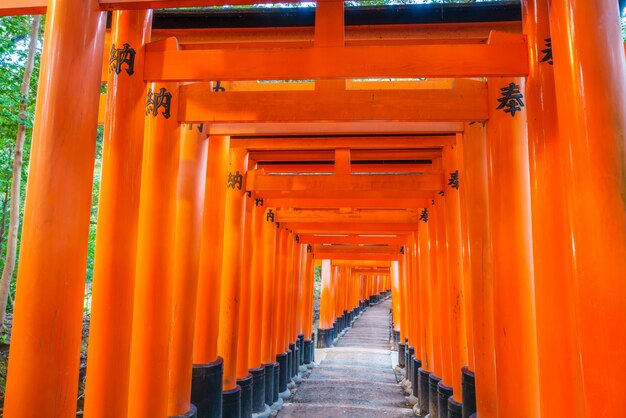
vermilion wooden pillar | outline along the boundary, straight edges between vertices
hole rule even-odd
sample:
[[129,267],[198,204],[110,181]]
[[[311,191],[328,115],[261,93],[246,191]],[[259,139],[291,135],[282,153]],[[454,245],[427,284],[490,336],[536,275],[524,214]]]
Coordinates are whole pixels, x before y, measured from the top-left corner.
[[[410,234],[407,243],[404,247],[402,256],[400,259],[400,270],[403,272],[406,285],[407,299],[407,335],[409,339],[409,344],[407,348],[416,348],[415,345],[415,310],[418,302],[414,297],[414,289],[412,257],[413,238]],[[378,289],[374,292],[377,293]]]
[[[417,234],[411,232],[410,236],[408,252],[411,268],[411,295],[413,302],[411,309],[411,316],[413,317],[413,321],[411,325],[411,334],[413,337],[413,346],[415,350],[415,355],[417,359],[421,359],[421,349],[422,343],[420,329],[421,316],[420,305],[422,301],[421,295],[419,290],[420,282],[422,276],[419,270],[418,254],[417,249]],[[384,284],[382,286],[382,291],[386,291]]]
[[240,306],[239,311],[237,357],[237,379],[243,379],[249,376],[248,368],[249,369],[248,361],[250,338],[251,306],[254,296],[251,291],[252,275],[252,270],[254,259],[254,218],[255,204],[251,194],[246,193],[245,199],[245,208],[243,238],[243,247],[244,261],[241,268],[241,277],[239,298]]
[[146,84],[141,76],[144,65],[143,47],[150,39],[152,10],[137,11],[117,11],[112,14],[112,58],[115,65],[109,67],[103,143],[102,166],[97,229],[88,354],[88,375],[85,392],[85,415],[91,417],[121,416],[126,415],[130,361],[130,351],[137,243],[137,232],[145,115]]
[[568,209],[568,191],[565,184],[567,149],[565,143],[568,139],[559,135],[553,60],[551,42],[548,0],[528,0],[523,3],[523,25],[529,43],[530,69],[526,84],[530,167],[536,308],[540,397],[542,417],[562,415],[573,417],[586,416],[580,364],[580,347],[575,323],[574,264],[571,242],[571,230]]
[[245,178],[248,157],[247,150],[240,148],[231,148],[229,156],[228,175],[223,177],[223,186],[226,190],[226,203],[224,219],[224,248],[222,260],[222,278],[220,308],[220,330],[218,340],[218,353],[224,360],[223,389],[224,393],[237,391],[236,376],[239,314],[240,310],[240,292],[243,257],[243,241],[246,199],[245,187],[246,183]]
[[472,311],[474,354],[477,412],[481,417],[492,418],[497,417],[497,390],[493,301],[493,278],[490,235],[488,187],[488,173],[485,128],[483,123],[465,124],[463,142],[464,180],[466,195],[465,207],[468,223],[468,232],[469,256],[472,286]]
[[[432,211],[433,217],[432,221],[435,223],[437,230],[437,257],[438,291],[439,315],[441,363],[441,373],[442,383],[448,387],[452,387],[452,343],[450,326],[452,311],[452,307],[450,303],[450,290],[448,260],[448,248],[450,244],[447,239],[447,230],[451,226],[446,224],[447,216],[447,199],[444,189],[444,194],[439,194],[435,199],[436,204]],[[438,164],[443,164],[440,160]]]
[[626,368],[626,359],[622,349],[626,344],[626,306],[624,299],[626,292],[626,185],[626,64],[624,58],[624,44],[621,36],[617,3],[610,0],[590,1],[552,0],[550,14],[560,135],[569,157],[566,174],[566,186],[572,234],[568,239],[575,249],[575,274],[574,279],[576,318],[580,340],[580,361],[588,413],[598,417],[612,417],[626,415],[626,400],[621,389]]
[[[128,406],[128,416],[167,416],[167,404],[169,368],[169,350],[172,313],[177,180],[180,149],[180,125],[177,120],[178,98],[178,85],[174,83],[153,83],[148,86],[147,111],[142,170],[138,233],[136,278],[133,319]],[[171,104],[169,108],[157,106],[159,102]]]
[[[398,269],[399,277],[401,302],[400,309],[401,318],[400,323],[400,341],[403,345],[410,337],[409,317],[410,315],[410,304],[409,302],[410,294],[408,286],[408,281],[406,276],[405,261],[405,254],[401,253],[398,259]],[[402,250],[406,252],[406,249]]]
[[264,213],[263,224],[262,228],[263,236],[262,256],[264,259],[264,266],[262,274],[263,278],[263,300],[262,323],[261,350],[261,359],[264,364],[273,364],[277,353],[275,350],[275,313],[277,297],[277,282],[275,273],[276,269],[277,227],[274,221],[275,215],[275,208],[267,208]]
[[447,296],[448,300],[451,352],[451,372],[454,401],[462,403],[461,382],[461,371],[463,366],[467,365],[467,340],[465,318],[465,296],[463,278],[462,237],[461,232],[461,206],[459,189],[462,185],[462,180],[459,169],[457,149],[454,145],[445,147],[443,153],[444,165],[448,179],[445,189],[445,215],[447,251],[448,292]]
[[418,258],[419,274],[419,293],[421,295],[418,308],[420,313],[419,330],[421,343],[419,354],[422,362],[422,368],[427,371],[432,371],[432,329],[430,311],[430,299],[429,295],[430,281],[430,243],[429,230],[427,222],[421,221],[418,226],[417,254]]
[[440,312],[440,283],[438,270],[440,266],[438,249],[438,212],[433,198],[433,203],[427,210],[430,244],[430,283],[429,290],[432,346],[432,369],[429,370],[438,378],[442,378],[441,329],[442,320]]
[[[34,393],[37,399],[37,410],[49,416],[74,418],[78,386],[77,379],[84,297],[85,274],[98,110],[99,93],[105,26],[105,17],[96,0],[51,0],[49,4],[32,143],[31,159],[23,224],[9,367],[3,416],[12,418],[32,415]],[[67,61],[59,58],[69,51],[72,55],[72,67],[80,70],[80,78],[68,68]]]
[[[524,80],[517,78],[490,78],[489,83],[490,118],[487,124],[487,141],[489,176],[489,211],[493,260],[494,315],[498,395],[498,413],[503,416],[515,409],[523,416],[540,416],[539,405],[536,327],[533,281],[532,229],[526,120]],[[489,42],[499,42],[492,36]]]
[[196,317],[194,336],[194,364],[201,365],[207,365],[218,361],[217,343],[219,327],[220,297],[224,226],[224,217],[226,188],[223,181],[228,172],[228,163],[230,138],[226,136],[218,136],[210,135],[209,141],[206,188],[204,204],[204,217],[202,230],[201,253],[198,282]]
[[[253,224],[253,241],[252,268],[250,274],[250,280],[251,302],[249,319],[250,323],[250,331],[248,361],[249,368],[259,368],[262,364],[262,331],[264,324],[263,320],[264,304],[264,272],[266,264],[269,261],[264,257],[266,244],[264,236],[266,209],[263,198],[255,198],[253,215],[254,219]],[[272,232],[276,229],[272,227]]]
[[174,261],[172,325],[169,355],[168,416],[179,416],[194,410],[190,404],[192,376],[193,335],[195,318],[197,284],[200,253],[200,246],[203,212],[208,142],[205,126],[188,124],[182,127],[176,206],[176,225],[174,247]]
[[398,332],[398,339],[399,337],[400,328],[401,320],[401,313],[400,315],[401,308],[400,304],[401,294],[398,261],[393,261],[391,269],[392,297],[392,308],[393,328],[394,332]]
[[280,228],[278,242],[277,241],[278,252],[276,258],[276,274],[277,280],[276,293],[275,324],[275,349],[277,355],[283,353],[288,349],[285,345],[285,326],[286,304],[286,262],[288,247],[289,231],[285,228]]

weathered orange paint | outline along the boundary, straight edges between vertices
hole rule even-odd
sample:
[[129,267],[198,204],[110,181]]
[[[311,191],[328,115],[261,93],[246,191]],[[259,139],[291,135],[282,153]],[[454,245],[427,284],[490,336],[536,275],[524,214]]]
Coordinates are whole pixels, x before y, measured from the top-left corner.
[[237,368],[236,375],[237,379],[242,379],[247,377],[249,367],[248,363],[251,325],[251,306],[254,296],[251,289],[252,277],[252,264],[254,261],[254,243],[253,239],[254,229],[254,200],[247,192],[244,199],[245,203],[243,238],[243,243],[242,248],[243,254],[241,268],[241,276],[239,296],[239,312],[237,349],[236,353],[237,357]]
[[250,284],[251,300],[249,321],[250,325],[248,363],[250,369],[258,368],[263,364],[262,359],[262,332],[264,325],[263,319],[264,303],[268,303],[264,299],[264,272],[265,266],[269,261],[264,257],[265,253],[264,243],[265,208],[263,200],[254,199],[253,224],[253,232],[252,267],[250,273]]
[[320,320],[319,325],[321,329],[328,329],[332,327],[334,319],[333,316],[334,309],[332,307],[333,303],[332,298],[332,288],[331,269],[332,269],[330,260],[322,260],[321,281],[320,311]]
[[[462,185],[464,180],[459,169],[457,146],[448,146],[444,148],[443,159],[444,167],[449,174],[450,180],[445,189],[445,215],[447,250],[447,260],[448,304],[451,350],[451,382],[447,382],[453,387],[453,398],[458,402],[462,402],[461,381],[461,371],[463,366],[467,365],[468,354],[467,349],[467,338],[465,318],[466,314],[464,282],[463,272],[461,217],[461,206],[459,189]],[[456,172],[458,186],[455,185],[453,176]]]
[[572,232],[567,238],[575,250],[574,300],[580,345],[579,360],[581,365],[587,413],[602,418],[626,415],[626,399],[620,391],[618,383],[626,371],[626,357],[620,354],[626,343],[626,305],[623,298],[626,292],[626,139],[626,66],[617,5],[609,0],[589,1],[553,0],[550,5],[556,91],[559,119],[559,130],[569,157],[566,180],[567,200]]
[[274,208],[269,207],[264,212],[262,231],[264,268],[262,272],[263,280],[263,300],[262,323],[261,348],[261,359],[264,364],[274,363],[277,352],[275,342],[276,325],[275,322],[275,309],[277,297],[278,286],[278,281],[276,277],[276,263],[278,243],[277,240],[277,228],[275,224],[268,215],[274,212]]
[[128,415],[148,417],[166,415],[168,402],[169,354],[173,296],[174,254],[177,184],[181,136],[180,127],[175,117],[178,100],[177,84],[151,84],[148,88],[157,93],[162,87],[172,94],[171,103],[172,118],[167,119],[160,113],[156,116],[150,115],[146,117],[139,214],[136,275],[131,346],[128,403]]
[[181,137],[176,206],[176,225],[174,247],[174,262],[172,323],[169,352],[168,416],[178,416],[187,413],[190,409],[194,328],[196,305],[195,295],[197,291],[198,273],[200,254],[201,228],[203,212],[208,144],[206,130],[200,132],[196,126],[182,126]]
[[[489,213],[491,225],[491,242],[493,258],[493,277],[496,366],[498,393],[498,413],[502,417],[514,409],[524,416],[540,416],[538,383],[536,326],[533,281],[532,226],[530,200],[530,184],[528,154],[528,142],[526,126],[526,111],[516,112],[514,118],[503,109],[497,110],[498,100],[502,98],[501,89],[513,83],[519,86],[521,93],[525,92],[523,79],[501,78],[489,79],[490,87],[490,101],[493,105],[491,118],[487,124],[487,141],[489,176]],[[520,361],[525,365],[519,368]],[[523,404],[518,401],[524,399]]]
[[206,364],[216,361],[218,357],[217,345],[219,329],[220,296],[222,276],[222,262],[226,189],[224,185],[228,170],[229,146],[230,138],[226,136],[209,136],[209,143],[204,213],[201,244],[201,256],[199,270],[193,357],[194,364]]
[[[118,74],[108,66],[108,92],[106,104],[102,159],[102,165],[92,291],[92,299],[88,354],[89,375],[86,382],[85,395],[85,417],[123,416],[127,413],[130,352],[137,244],[137,236],[145,112],[146,84],[140,76],[143,68],[142,45],[150,41],[152,11],[120,11],[112,14],[112,40],[118,47],[126,43],[133,46],[136,51],[134,64],[135,74],[129,75],[124,69]],[[113,339],[117,344],[111,345]]]
[[575,320],[574,273],[574,256],[570,238],[572,233],[569,213],[567,209],[569,189],[565,187],[567,148],[568,139],[560,136],[553,65],[545,60],[546,39],[550,39],[549,0],[529,0],[524,3],[523,15],[524,31],[529,38],[530,72],[526,84],[530,170],[530,186],[532,210],[534,282],[536,309],[540,399],[542,416],[564,415],[570,417],[582,417],[587,416],[580,358],[580,347]]
[[[236,389],[239,315],[241,303],[240,299],[240,292],[243,258],[243,243],[246,197],[246,188],[247,150],[234,149],[229,153],[228,174],[222,177],[222,187],[226,189],[226,203],[224,219],[224,243],[222,261],[220,308],[220,330],[218,338],[218,354],[224,359],[223,386],[224,391]],[[243,177],[240,189],[236,184],[229,187],[229,175],[235,175],[238,171]]]
[[[4,412],[4,416],[13,418],[31,415],[34,393],[37,397],[37,411],[56,417],[75,417],[78,386],[77,379],[84,297],[85,273],[96,137],[97,111],[105,25],[105,15],[99,12],[96,0],[54,0],[46,24],[32,144],[30,167],[21,241],[17,288]],[[67,62],[58,58],[67,50],[74,51],[71,65],[81,69],[81,77],[77,78],[74,72],[68,71]]]
[[472,287],[472,307],[474,358],[477,399],[477,411],[482,417],[491,418],[497,417],[497,384],[495,351],[492,252],[490,239],[488,171],[485,129],[483,124],[467,124],[463,140],[464,181],[466,192],[465,210],[468,220],[469,252]]

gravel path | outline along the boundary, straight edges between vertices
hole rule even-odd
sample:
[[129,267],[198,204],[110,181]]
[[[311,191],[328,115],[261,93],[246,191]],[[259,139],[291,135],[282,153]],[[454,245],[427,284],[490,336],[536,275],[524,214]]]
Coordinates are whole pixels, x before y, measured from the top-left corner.
[[405,398],[393,372],[389,340],[390,314],[391,301],[387,299],[378,305],[368,308],[349,330],[340,338],[335,347],[316,351],[316,360],[323,358],[320,363],[300,385],[283,409],[278,414],[278,418],[319,418],[352,417],[356,418],[405,417],[413,416],[411,409],[407,406]]

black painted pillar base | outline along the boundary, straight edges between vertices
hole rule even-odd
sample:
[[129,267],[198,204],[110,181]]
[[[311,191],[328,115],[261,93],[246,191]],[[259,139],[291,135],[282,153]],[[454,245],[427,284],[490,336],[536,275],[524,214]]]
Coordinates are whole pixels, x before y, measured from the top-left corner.
[[411,376],[412,388],[412,393],[415,398],[419,399],[419,370],[422,365],[421,361],[419,360],[413,354],[412,359]]
[[170,418],[197,418],[197,409],[192,403],[190,406],[190,410],[185,413],[181,415],[173,416],[168,417]]
[[469,370],[469,369],[466,365],[462,370],[462,384],[463,418],[469,418],[473,414],[477,412],[476,405],[476,400],[475,377],[473,372]]
[[375,304],[375,299],[374,295],[371,295],[369,298],[369,304],[370,306]]
[[344,329],[345,329],[352,325],[351,324],[349,314],[347,310],[344,310],[343,313]]
[[406,378],[413,383],[413,363],[412,358],[413,360],[415,350],[413,346],[409,346],[408,350],[406,350],[406,356],[407,354],[405,366],[406,364]]
[[[269,363],[261,366],[264,368],[264,403],[270,406],[274,403],[274,363]],[[254,409],[254,402],[253,407]]]
[[333,323],[333,330],[332,339],[333,341],[337,339],[339,333],[338,328],[339,328],[338,324],[338,320],[335,320]]
[[[442,379],[438,377],[431,373],[429,380],[429,408],[430,418],[440,418],[439,411],[438,394],[438,385]],[[442,416],[441,418],[448,418]]]
[[297,365],[296,348],[296,344],[292,342],[293,343],[289,343],[289,346],[290,356],[288,365],[289,369],[289,379],[291,379],[295,376],[297,368],[296,363]]
[[227,390],[222,393],[222,401],[223,407],[221,418],[241,418],[241,389],[238,385],[235,389]]
[[462,418],[463,414],[463,406],[462,404],[455,401],[451,395],[448,399],[448,418]]
[[272,404],[278,402],[280,391],[280,365],[277,361],[273,366],[274,366],[274,372],[273,393]]
[[265,367],[261,365],[261,367],[249,370],[252,377],[252,413],[262,413],[265,409]]
[[399,366],[403,368],[406,367],[406,362],[405,364],[406,356],[406,345],[402,343],[398,343],[398,360]]
[[253,377],[250,373],[244,378],[236,380],[238,385],[241,389],[241,399],[240,408],[241,418],[250,418],[252,415],[253,389]]
[[418,375],[419,397],[418,395],[420,410],[420,416],[425,417],[429,412],[429,379],[431,373],[420,368],[418,371]]
[[319,328],[317,332],[318,337],[317,344],[317,348],[328,348],[332,346],[333,339],[332,335],[333,329],[331,328],[327,329],[323,329]]
[[311,337],[311,363],[314,363],[315,361],[315,355],[314,346],[315,348],[314,342],[316,338],[315,332],[312,332]]
[[439,418],[448,418],[448,400],[453,394],[453,388],[446,385],[441,381],[438,384],[438,392],[439,414]]
[[279,375],[278,392],[279,394],[287,390],[288,372],[288,353],[284,352],[276,356],[277,363],[279,364]]
[[303,365],[307,365],[311,364],[312,360],[313,343],[312,340],[304,340],[303,343]]
[[216,361],[208,364],[193,364],[192,375],[191,402],[197,407],[197,418],[221,418],[222,414],[222,388],[223,366],[223,359],[220,356]]
[[304,364],[304,335],[300,333],[297,337],[297,341],[299,350],[299,358],[298,365],[300,366]]
[[293,375],[294,379],[298,375],[299,371],[300,355],[300,348],[297,342],[296,342],[293,355],[293,364],[292,362]]

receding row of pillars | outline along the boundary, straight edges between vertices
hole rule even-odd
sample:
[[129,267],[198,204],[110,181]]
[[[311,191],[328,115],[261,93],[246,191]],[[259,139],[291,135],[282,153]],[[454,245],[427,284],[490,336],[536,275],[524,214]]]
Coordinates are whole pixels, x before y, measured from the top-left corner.
[[391,280],[389,274],[360,274],[349,265],[333,264],[331,260],[323,260],[321,268],[320,315],[319,326],[317,332],[317,348],[324,348],[332,347],[334,342],[340,337],[342,332],[351,326],[367,306],[378,304],[383,297],[389,296],[391,289]]
[[526,78],[488,78],[491,118],[485,123],[468,123],[456,146],[444,149],[441,168],[451,175],[448,184],[426,209],[393,273],[394,324],[401,356],[420,414],[435,417],[512,417],[525,416],[612,417],[626,414],[626,400],[619,389],[626,363],[618,351],[626,342],[626,307],[621,301],[626,293],[626,181],[626,69],[615,1],[551,1],[531,0],[523,2],[524,29],[529,41],[530,75]]

